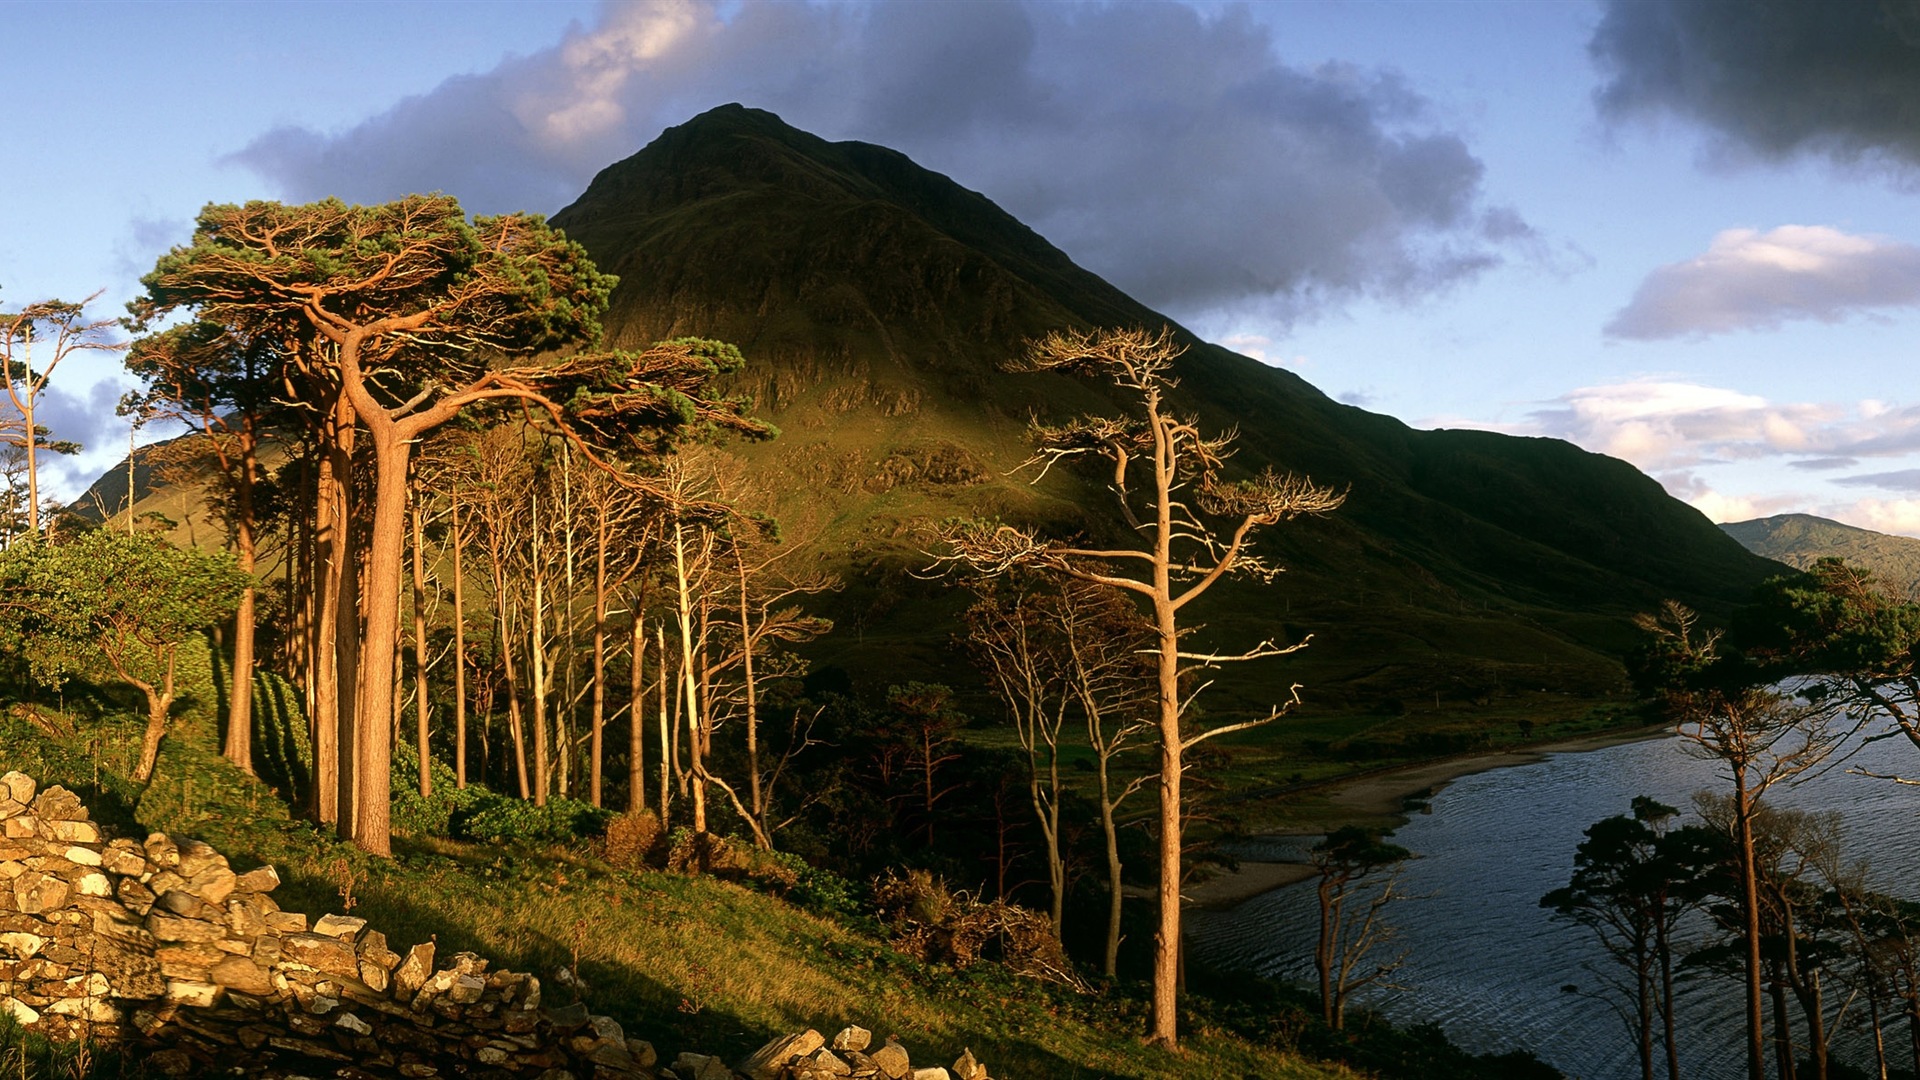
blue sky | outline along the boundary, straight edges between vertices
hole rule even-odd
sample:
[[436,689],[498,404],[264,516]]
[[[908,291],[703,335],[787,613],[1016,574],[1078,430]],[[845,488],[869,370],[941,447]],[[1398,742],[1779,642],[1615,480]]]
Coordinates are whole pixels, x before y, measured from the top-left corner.
[[[1920,92],[1920,33],[1882,18],[1878,3],[1759,1],[1795,14],[1775,40],[1753,31],[1749,4],[1300,2],[1267,4],[235,3],[6,3],[11,52],[0,78],[16,137],[0,182],[0,306],[105,290],[98,313],[115,315],[157,253],[185,239],[202,203],[253,198],[388,198],[413,190],[446,189],[478,211],[560,209],[601,168],[701,110],[737,99],[826,137],[890,144],[994,199],[1093,269],[1206,335],[1295,370],[1331,395],[1421,426],[1479,427],[1564,438],[1634,462],[1718,521],[1796,510],[1920,536],[1920,397],[1907,378],[1920,320],[1920,131],[1900,103]],[[112,363],[86,360],[62,370],[50,422],[91,450],[49,469],[68,495],[125,451]]]

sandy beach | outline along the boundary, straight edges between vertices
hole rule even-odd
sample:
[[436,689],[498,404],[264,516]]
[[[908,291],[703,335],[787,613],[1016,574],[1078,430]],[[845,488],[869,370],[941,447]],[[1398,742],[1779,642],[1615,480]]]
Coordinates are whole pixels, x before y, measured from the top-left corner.
[[[1498,751],[1447,758],[1328,783],[1324,788],[1336,819],[1348,815],[1355,820],[1400,814],[1408,798],[1432,794],[1453,780],[1495,769],[1543,761],[1548,754],[1594,750],[1663,736],[1667,729],[1642,729],[1607,733]],[[1314,870],[1306,863],[1242,861],[1237,872],[1224,872],[1188,886],[1184,893],[1189,906],[1229,908],[1276,888],[1312,878]],[[1339,826],[1339,820],[1322,823],[1328,828]],[[1302,831],[1290,835],[1319,835]]]

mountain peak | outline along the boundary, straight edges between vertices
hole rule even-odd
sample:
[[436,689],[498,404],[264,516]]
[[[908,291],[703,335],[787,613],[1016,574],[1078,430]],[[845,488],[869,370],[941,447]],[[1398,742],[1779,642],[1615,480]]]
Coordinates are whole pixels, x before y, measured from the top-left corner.
[[946,353],[964,339],[970,352],[990,341],[1003,356],[1029,336],[1066,324],[1153,325],[1167,321],[1083,268],[992,201],[888,148],[856,141],[832,142],[792,127],[770,112],[729,103],[666,130],[645,148],[600,172],[580,199],[553,217],[554,223],[587,247],[601,267],[622,277],[607,324],[616,345],[688,332],[728,336],[744,347],[785,348],[779,338],[764,339],[763,317],[774,304],[842,321],[915,322],[919,339]]

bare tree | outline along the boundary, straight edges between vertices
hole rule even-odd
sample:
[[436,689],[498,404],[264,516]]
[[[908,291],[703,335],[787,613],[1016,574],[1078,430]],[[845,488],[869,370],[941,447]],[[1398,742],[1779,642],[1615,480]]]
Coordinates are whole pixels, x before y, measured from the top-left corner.
[[1057,332],[1033,344],[1014,370],[1086,372],[1115,384],[1132,401],[1130,416],[1088,416],[1057,426],[1035,424],[1037,450],[1028,463],[1041,475],[1056,462],[1090,458],[1106,464],[1121,518],[1139,540],[1098,548],[1046,539],[1018,527],[965,524],[946,530],[950,553],[942,558],[990,575],[1030,566],[1131,593],[1151,608],[1156,641],[1159,826],[1159,914],[1153,966],[1152,1041],[1170,1048],[1177,1045],[1177,996],[1180,947],[1183,813],[1181,788],[1185,753],[1204,740],[1268,723],[1291,709],[1297,696],[1273,707],[1267,716],[1189,732],[1183,722],[1192,699],[1180,690],[1183,672],[1285,655],[1307,644],[1263,641],[1241,652],[1183,650],[1182,611],[1231,572],[1269,580],[1278,570],[1248,550],[1252,533],[1291,518],[1332,512],[1345,496],[1300,477],[1268,470],[1248,480],[1228,481],[1223,474],[1233,436],[1204,436],[1196,420],[1177,412],[1168,396],[1178,385],[1173,366],[1185,349],[1165,330]]
[[[125,345],[107,340],[106,333],[117,324],[112,320],[86,320],[83,308],[99,296],[97,292],[78,304],[54,299],[29,304],[16,312],[0,313],[0,367],[9,400],[19,416],[0,426],[0,445],[18,446],[24,454],[27,536],[39,535],[42,530],[37,454],[42,449],[71,454],[79,449],[77,443],[50,440],[48,430],[37,422],[36,408],[57,367],[75,353],[87,351],[117,351]],[[36,368],[35,342],[46,343]]]

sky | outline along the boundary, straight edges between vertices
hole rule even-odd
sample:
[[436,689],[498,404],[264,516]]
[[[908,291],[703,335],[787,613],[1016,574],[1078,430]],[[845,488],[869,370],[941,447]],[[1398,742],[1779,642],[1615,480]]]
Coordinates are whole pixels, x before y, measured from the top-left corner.
[[[116,317],[158,255],[188,238],[201,205],[250,199],[378,201],[417,191],[449,191],[472,212],[559,211],[607,166],[705,109],[738,100],[824,137],[886,144],[996,201],[1089,268],[1208,338],[1296,372],[1333,397],[1424,427],[1480,428],[1561,439],[1630,461],[1717,522],[1796,511],[1920,537],[1920,390],[1909,377],[1920,329],[1920,17],[1915,0],[1694,0],[1048,3],[983,0],[902,3],[577,2],[0,3],[12,49],[0,79],[14,134],[0,178],[0,307],[101,293],[90,312]],[[125,454],[129,431],[112,407],[129,383],[111,356],[81,356],[59,369],[41,419],[87,452],[44,465],[55,493],[70,497]]]

